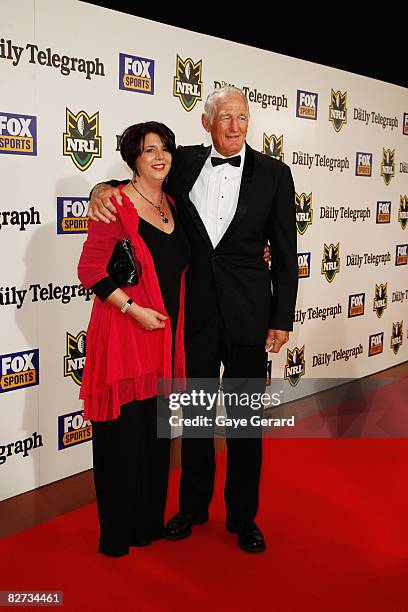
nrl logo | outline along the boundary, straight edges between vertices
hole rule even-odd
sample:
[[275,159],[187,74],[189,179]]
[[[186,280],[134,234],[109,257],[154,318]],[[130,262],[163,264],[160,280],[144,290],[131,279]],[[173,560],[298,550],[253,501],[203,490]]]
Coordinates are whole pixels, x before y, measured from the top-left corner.
[[86,356],[86,332],[81,330],[76,337],[67,332],[67,353],[64,359],[64,377],[71,377],[77,385],[81,385]]
[[392,324],[392,332],[390,346],[396,356],[403,342],[403,321]]
[[283,144],[283,134],[279,137],[273,134],[269,138],[264,132],[263,137],[263,153],[281,161],[284,161]]
[[75,116],[67,107],[66,112],[66,131],[63,135],[63,155],[71,157],[73,162],[79,170],[84,171],[88,169],[95,158],[101,158],[101,137],[99,134],[99,111],[90,117],[85,111],[80,111]]
[[403,343],[403,321],[400,322],[392,323],[391,349],[392,348],[395,354],[397,354],[399,350]]
[[345,123],[347,123],[347,111],[346,106],[347,96],[347,92],[342,93],[339,91],[335,92],[332,88],[331,93],[331,104],[329,107],[329,118],[336,132],[339,132]]
[[400,204],[398,212],[398,220],[400,224],[402,229],[405,230],[407,226],[408,220],[408,196],[404,195],[400,195]]
[[388,186],[390,183],[392,178],[395,174],[395,149],[392,150],[383,148],[383,152],[381,166],[381,176],[383,176],[385,184]]
[[202,101],[202,59],[195,64],[192,59],[188,57],[184,62],[177,54],[176,71],[176,75],[173,82],[173,96],[178,97],[184,109],[188,112],[192,110],[200,99]]
[[326,278],[326,280],[330,283],[332,282],[336,274],[339,272],[340,268],[339,243],[335,246],[332,242],[328,247],[325,243],[324,246],[324,251],[323,255],[321,272]]
[[313,215],[312,206],[312,192],[308,196],[304,193],[299,195],[295,193],[296,224],[298,233],[302,235],[304,234],[310,224],[312,224]]
[[384,312],[387,307],[387,283],[383,284],[377,285],[375,287],[375,294],[373,302],[373,310],[376,314],[378,318],[381,318]]
[[290,385],[294,387],[298,384],[300,379],[305,373],[305,365],[304,350],[304,346],[300,348],[295,347],[293,351],[287,348],[287,362],[285,366],[284,379],[289,381]]

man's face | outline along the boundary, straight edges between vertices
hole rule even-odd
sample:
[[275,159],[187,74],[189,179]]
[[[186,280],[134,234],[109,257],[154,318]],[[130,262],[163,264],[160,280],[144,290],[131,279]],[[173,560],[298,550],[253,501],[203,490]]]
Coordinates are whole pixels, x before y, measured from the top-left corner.
[[211,125],[204,114],[202,117],[202,122],[205,130],[211,134],[213,144],[218,153],[226,157],[235,155],[240,152],[244,144],[248,128],[248,124],[249,120],[247,106],[242,96],[234,93],[228,93],[217,98],[215,113]]

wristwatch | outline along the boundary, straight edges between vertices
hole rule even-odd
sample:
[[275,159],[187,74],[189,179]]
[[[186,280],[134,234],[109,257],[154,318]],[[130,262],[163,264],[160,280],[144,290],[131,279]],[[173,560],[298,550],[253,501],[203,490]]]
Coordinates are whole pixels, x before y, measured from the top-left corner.
[[126,314],[130,307],[133,302],[133,300],[132,299],[128,299],[120,309],[122,313]]

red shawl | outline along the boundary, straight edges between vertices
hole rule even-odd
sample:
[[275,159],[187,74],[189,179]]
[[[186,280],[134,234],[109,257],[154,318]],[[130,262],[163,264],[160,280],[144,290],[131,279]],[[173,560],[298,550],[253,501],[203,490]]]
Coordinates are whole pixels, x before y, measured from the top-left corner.
[[[158,379],[168,380],[172,380],[172,336],[170,318],[166,319],[164,328],[146,332],[129,314],[124,314],[116,307],[95,297],[86,339],[86,358],[80,395],[84,402],[84,418],[92,420],[112,420],[119,416],[120,406],[134,400],[140,400],[158,395]],[[122,191],[123,208],[117,205],[117,221],[108,223],[89,221],[88,236],[83,248],[78,267],[78,276],[84,287],[89,288],[107,276],[106,268],[116,242],[124,237],[130,238],[142,266],[142,274],[138,285],[122,288],[138,305],[166,314],[152,255],[138,232],[139,215],[129,199]],[[184,330],[184,271],[182,275],[180,294],[180,307],[174,345],[174,379],[185,379]]]

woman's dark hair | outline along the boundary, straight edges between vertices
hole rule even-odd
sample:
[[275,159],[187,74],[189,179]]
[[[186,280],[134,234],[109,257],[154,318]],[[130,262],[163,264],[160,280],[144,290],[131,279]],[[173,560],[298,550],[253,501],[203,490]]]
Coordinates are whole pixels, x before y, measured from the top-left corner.
[[123,159],[128,165],[130,169],[138,174],[136,166],[136,160],[143,150],[145,136],[150,133],[154,133],[158,135],[163,143],[171,154],[173,156],[176,150],[175,137],[174,133],[167,126],[162,123],[152,121],[132,125],[125,129],[120,138],[120,152]]

